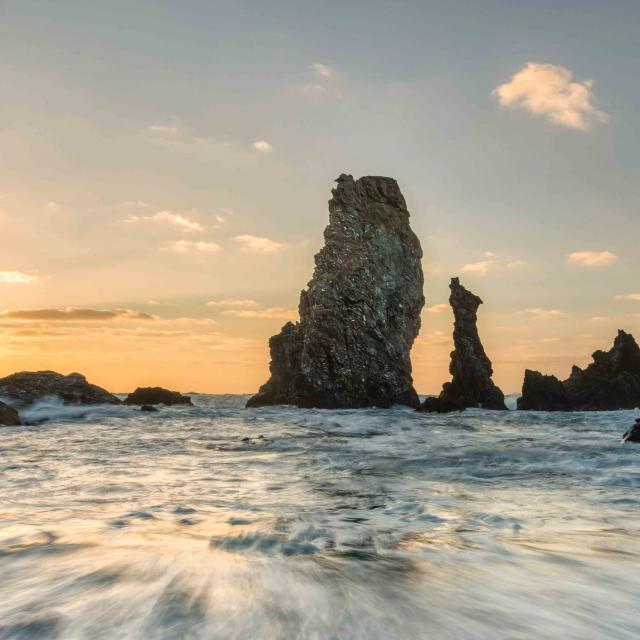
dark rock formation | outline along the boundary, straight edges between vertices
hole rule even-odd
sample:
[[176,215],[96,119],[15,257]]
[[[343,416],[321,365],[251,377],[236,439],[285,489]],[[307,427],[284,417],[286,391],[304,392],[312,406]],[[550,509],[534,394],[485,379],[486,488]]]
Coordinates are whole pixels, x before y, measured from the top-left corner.
[[143,405],[139,408],[141,412],[157,412],[158,410],[155,406],[151,405]]
[[52,371],[41,371],[37,372],[19,372],[0,379],[0,396],[9,398],[20,406],[25,406],[41,398],[48,396],[58,396],[66,404],[120,404],[121,400],[98,386],[88,383],[85,377],[78,373],[72,373],[66,376]]
[[539,372],[526,369],[522,391],[522,395],[517,401],[517,408],[521,410],[566,411],[571,410],[571,403],[564,386],[555,376],[549,375],[544,375]]
[[[587,411],[629,409],[640,407],[640,348],[631,334],[619,329],[612,348],[607,352],[599,350],[593,353],[593,363],[583,370],[575,365],[568,379],[560,383],[567,399],[568,404],[565,410]],[[518,401],[518,407],[524,409],[547,410],[547,404],[542,395],[538,393],[539,389],[527,384],[527,373],[522,396]],[[554,389],[559,393],[557,384]]]
[[622,440],[623,443],[629,442],[636,443],[640,443],[640,418],[637,418],[632,428],[623,435]]
[[324,233],[325,245],[315,257],[315,271],[306,291],[301,292],[299,307],[300,322],[286,324],[279,334],[270,339],[271,377],[248,402],[247,406],[282,404],[328,408],[387,407],[397,403],[416,407],[420,403],[412,384],[410,350],[420,327],[420,313],[424,303],[420,243],[409,225],[409,212],[395,179],[380,177],[364,177],[357,180],[343,174],[338,179],[329,204],[330,222]]
[[477,325],[477,310],[482,300],[461,285],[458,278],[452,278],[450,285],[451,294],[449,300],[454,312],[454,350],[451,354],[450,372],[452,376],[451,382],[445,383],[437,402],[428,398],[420,407],[420,411],[436,411],[440,412],[460,410],[460,408],[477,407],[496,410],[506,410],[503,393],[492,381],[493,372],[491,362],[486,355],[478,334]]
[[12,407],[0,401],[0,426],[16,426],[21,424],[21,421],[18,412]]
[[159,387],[155,387],[141,388],[139,387],[124,400],[124,403],[128,405],[150,405],[163,404],[168,406],[173,405],[193,405],[191,398],[180,393]]

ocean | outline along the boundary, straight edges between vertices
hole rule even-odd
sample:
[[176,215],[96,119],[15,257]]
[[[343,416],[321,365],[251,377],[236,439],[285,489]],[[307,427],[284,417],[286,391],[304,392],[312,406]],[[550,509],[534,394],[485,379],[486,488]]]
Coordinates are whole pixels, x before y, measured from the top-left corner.
[[158,413],[144,413],[127,406],[63,407],[53,402],[40,403],[23,415],[34,425],[0,428],[0,639],[248,639],[547,639],[634,639],[640,637],[640,445],[619,443],[638,412],[574,413],[490,412],[479,410],[447,415],[419,414],[408,409],[327,411],[284,408],[243,409],[246,396],[194,396],[195,407],[162,408]]

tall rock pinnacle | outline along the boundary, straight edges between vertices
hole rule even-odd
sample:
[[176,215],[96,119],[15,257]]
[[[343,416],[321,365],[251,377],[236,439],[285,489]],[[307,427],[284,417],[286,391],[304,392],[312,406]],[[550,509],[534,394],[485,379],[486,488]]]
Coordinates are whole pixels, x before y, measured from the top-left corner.
[[487,409],[506,410],[503,393],[492,381],[492,365],[483,348],[477,329],[477,310],[482,300],[461,285],[458,278],[452,278],[450,285],[451,294],[449,300],[454,312],[454,350],[451,354],[450,372],[452,376],[451,382],[445,383],[439,398],[427,398],[421,407],[422,411],[446,411],[463,409],[469,407],[481,407]]
[[324,232],[325,244],[316,256],[313,278],[300,296],[298,323],[287,323],[278,334],[270,338],[271,377],[248,402],[247,406],[289,404],[304,407],[340,408],[376,406],[387,407],[396,403],[417,406],[419,402],[412,380],[410,350],[420,327],[420,313],[424,304],[421,245],[409,225],[409,213],[396,181],[390,178],[369,176],[354,180],[352,176],[341,174],[329,203],[330,221]]

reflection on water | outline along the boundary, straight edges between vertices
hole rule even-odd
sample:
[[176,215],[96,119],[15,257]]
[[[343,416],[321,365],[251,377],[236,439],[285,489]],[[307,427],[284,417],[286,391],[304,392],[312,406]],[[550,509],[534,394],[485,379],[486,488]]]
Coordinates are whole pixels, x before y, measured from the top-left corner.
[[197,406],[144,414],[126,406],[77,410],[44,405],[30,412],[31,427],[2,428],[0,444],[0,639],[179,639],[342,638],[346,639],[639,638],[640,446],[620,445],[619,436],[632,421],[632,412],[585,414],[547,414],[468,412],[463,415],[421,415],[407,410],[327,411],[280,409],[242,410],[243,398],[196,395]]

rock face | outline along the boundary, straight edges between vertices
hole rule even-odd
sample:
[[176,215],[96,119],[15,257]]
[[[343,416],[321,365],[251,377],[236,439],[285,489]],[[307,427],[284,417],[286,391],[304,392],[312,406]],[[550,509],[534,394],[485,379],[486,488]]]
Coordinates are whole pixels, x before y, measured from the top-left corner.
[[571,410],[571,403],[563,384],[555,376],[549,375],[544,375],[539,372],[526,369],[522,393],[522,397],[518,398],[517,404],[517,408],[521,410],[564,411]]
[[439,397],[427,399],[420,408],[423,411],[432,411],[443,412],[473,407],[497,410],[506,410],[503,393],[492,381],[493,372],[491,362],[485,352],[479,337],[477,327],[477,310],[482,300],[461,285],[458,278],[452,278],[450,285],[451,294],[449,299],[454,315],[454,350],[451,354],[450,372],[452,376],[451,382],[445,383]]
[[419,404],[411,373],[410,350],[420,327],[420,313],[424,303],[420,243],[410,227],[408,210],[396,181],[390,178],[369,176],[354,180],[352,176],[343,174],[338,179],[329,204],[330,222],[324,233],[325,245],[315,257],[315,271],[307,290],[301,292],[299,307],[300,322],[287,324],[269,342],[271,351],[270,378],[248,402],[247,406],[282,404],[328,408],[387,407],[397,403],[415,407]]
[[[159,387],[153,387],[141,388],[139,387],[124,400],[124,404],[131,405],[150,406],[159,404],[163,404],[168,406],[175,405],[193,405],[191,398],[178,392]],[[148,409],[142,409],[148,411]]]
[[0,401],[0,426],[16,426],[21,424],[18,412],[12,407]]
[[[568,379],[560,383],[568,404],[564,410],[586,411],[632,409],[640,406],[640,348],[631,334],[619,329],[612,348],[607,352],[599,350],[593,353],[593,362],[584,370],[574,366]],[[518,407],[522,409],[541,410],[562,410],[564,409],[548,409],[543,394],[539,393],[540,388],[528,384],[526,373],[522,396],[518,401]],[[561,398],[559,387],[555,383],[556,397]],[[550,376],[540,376],[546,380]]]
[[43,397],[50,396],[58,396],[66,404],[120,404],[120,400],[109,392],[95,385],[88,383],[85,377],[78,373],[72,373],[66,376],[52,371],[40,371],[38,372],[19,372],[0,379],[0,396],[9,398],[19,405],[25,406]]
[[632,428],[623,435],[622,440],[623,443],[629,442],[636,443],[640,443],[640,418],[637,418]]

